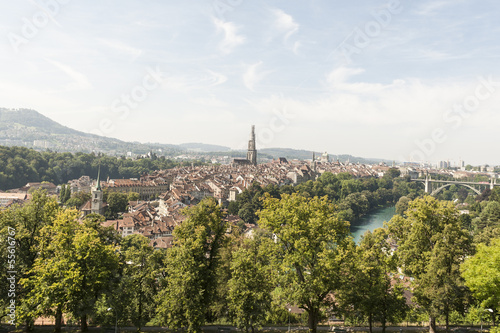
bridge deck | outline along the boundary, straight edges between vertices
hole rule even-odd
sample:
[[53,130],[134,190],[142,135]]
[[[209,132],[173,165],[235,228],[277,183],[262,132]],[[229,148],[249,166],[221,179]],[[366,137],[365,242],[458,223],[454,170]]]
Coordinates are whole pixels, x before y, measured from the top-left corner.
[[[422,179],[411,179],[411,181],[415,181],[424,182],[428,181],[430,183],[438,183],[457,184],[477,185],[491,186],[490,185],[492,184],[489,182],[474,182],[454,181],[438,180],[434,180],[428,179],[430,180]],[[496,186],[500,186],[500,184],[495,183],[492,185]]]

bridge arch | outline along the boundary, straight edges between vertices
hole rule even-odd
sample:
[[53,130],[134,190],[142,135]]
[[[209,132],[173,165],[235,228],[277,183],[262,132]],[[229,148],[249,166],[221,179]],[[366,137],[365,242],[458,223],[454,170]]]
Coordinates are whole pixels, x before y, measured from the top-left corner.
[[433,196],[439,193],[443,189],[452,185],[458,185],[466,187],[472,190],[477,194],[480,195],[481,193],[481,191],[467,184],[453,183],[449,183],[451,184],[445,184],[439,187],[431,192],[431,196]]

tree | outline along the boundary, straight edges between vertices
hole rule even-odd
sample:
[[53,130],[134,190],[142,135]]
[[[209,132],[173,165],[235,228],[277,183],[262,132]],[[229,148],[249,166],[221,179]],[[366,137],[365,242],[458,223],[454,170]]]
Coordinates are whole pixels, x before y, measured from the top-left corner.
[[118,214],[126,211],[128,203],[128,198],[126,193],[114,192],[109,192],[107,195],[106,201],[108,205],[107,209],[105,214],[108,219],[117,218]]
[[64,202],[67,202],[71,197],[71,187],[68,185],[66,185],[65,193],[64,198]]
[[384,177],[388,177],[389,179],[393,179],[399,177],[401,174],[400,170],[396,168],[392,167],[388,169],[388,170],[384,175]]
[[59,213],[53,224],[44,227],[38,239],[40,255],[36,260],[29,278],[21,280],[21,285],[31,287],[26,302],[31,305],[31,316],[44,315],[56,315],[56,330],[60,332],[62,313],[67,312],[71,313],[73,317],[80,318],[82,331],[87,331],[87,316],[93,313],[95,304],[100,294],[109,289],[109,285],[118,267],[118,256],[113,245],[104,243],[95,229],[77,221],[80,212],[73,210],[66,210]]
[[496,201],[500,203],[500,187],[494,187],[492,191],[491,190],[490,200],[492,201]]
[[498,226],[500,223],[500,203],[496,201],[490,201],[483,210],[479,216],[481,220],[481,224],[477,225],[476,224],[476,228],[481,229],[485,227],[492,226]]
[[123,290],[125,312],[128,314],[128,318],[139,330],[154,316],[155,306],[154,298],[157,292],[157,288],[156,277],[154,271],[154,263],[152,262],[154,249],[149,244],[149,239],[142,235],[138,234],[134,234],[124,238],[121,243],[121,249],[125,264],[120,290]]
[[355,265],[349,275],[355,281],[351,282],[354,287],[348,289],[347,298],[347,304],[354,304],[354,310],[362,313],[367,317],[369,324],[370,332],[372,332],[372,325],[374,321],[379,321],[382,325],[382,332],[385,333],[387,322],[394,322],[404,317],[407,308],[406,301],[403,292],[402,286],[398,284],[392,285],[391,278],[397,270],[396,256],[391,253],[389,244],[387,240],[388,234],[388,230],[383,228],[377,228],[372,234],[369,230],[362,236],[361,243],[356,249],[356,258]]
[[61,187],[59,195],[59,200],[61,204],[64,204],[66,200],[66,184],[62,184]]
[[404,196],[400,198],[396,204],[395,209],[396,207],[396,214],[403,215],[408,208],[408,205],[410,201],[411,203],[411,199],[405,196]]
[[130,201],[137,201],[141,198],[140,197],[139,193],[135,192],[129,192],[127,196],[127,200]]
[[239,206],[237,201],[233,201],[229,202],[227,210],[228,210],[228,214],[233,215],[237,215],[239,210]]
[[332,299],[329,295],[341,287],[341,272],[348,250],[355,245],[350,236],[348,223],[338,219],[336,210],[326,197],[304,198],[297,194],[288,195],[283,194],[281,200],[268,196],[264,199],[263,208],[259,213],[259,225],[269,232],[275,235],[276,249],[274,254],[279,260],[273,263],[273,270],[279,273],[277,286],[275,292],[283,301],[300,306],[308,313],[308,324],[310,331],[316,332],[322,309],[333,306]]
[[231,277],[228,283],[228,300],[229,310],[233,317],[233,321],[238,328],[244,329],[248,333],[249,329],[254,332],[255,328],[265,323],[267,310],[269,311],[272,300],[271,293],[274,286],[273,281],[273,274],[270,263],[271,257],[268,252],[270,248],[274,245],[269,237],[261,237],[263,236],[252,239],[247,239],[243,244],[233,255],[233,259],[231,263]]
[[257,218],[256,217],[255,213],[256,211],[255,207],[252,203],[248,202],[241,207],[238,212],[238,216],[246,223],[254,224],[255,223]]
[[[69,180],[78,178],[82,175],[96,175],[100,164],[101,170],[101,175],[106,175],[112,178],[137,178],[144,174],[157,170],[168,169],[182,164],[191,165],[191,161],[178,162],[163,158],[152,160],[146,159],[134,160],[91,153],[59,153],[48,151],[40,152],[22,147],[7,147],[1,146],[0,151],[0,189],[3,190],[20,187],[29,182],[40,182],[45,181],[57,184],[65,183]],[[202,163],[195,161],[194,165],[201,165]]]
[[[60,208],[55,198],[48,196],[46,190],[38,190],[33,192],[31,201],[23,206],[15,205],[5,210],[0,210],[0,228],[2,236],[6,239],[9,234],[9,230],[15,230],[15,264],[16,278],[17,280],[29,278],[33,273],[32,269],[35,262],[39,255],[38,242],[38,238],[43,227],[52,224]],[[17,301],[16,306],[18,310],[18,319],[26,321],[26,330],[29,331],[33,328],[33,318],[30,314],[32,310],[27,302],[25,302],[26,295],[30,293],[32,287],[16,284],[16,297]],[[7,285],[7,270],[4,269],[0,274],[1,279],[0,284],[2,287],[0,293],[2,301],[7,300],[7,293],[9,289]],[[0,242],[0,249],[1,253],[7,253],[8,242]],[[7,267],[7,255],[1,255],[0,260],[2,267]],[[16,324],[20,324],[19,320]]]
[[389,223],[389,228],[392,237],[398,244],[397,254],[400,260],[400,264],[406,274],[414,279],[414,293],[417,303],[425,310],[429,317],[429,333],[435,333],[435,320],[438,315],[445,314],[448,329],[448,316],[453,309],[460,308],[465,293],[463,280],[460,275],[459,265],[471,251],[471,238],[468,232],[461,228],[458,213],[451,202],[441,202],[429,196],[411,201],[405,218],[397,214]]
[[491,240],[500,236],[500,203],[496,201],[482,201],[479,206],[477,210],[481,210],[479,216],[471,220],[471,226],[474,233],[474,243],[482,243],[489,244]]
[[183,211],[187,218],[183,223],[174,230],[174,245],[168,252],[166,271],[165,287],[160,293],[158,299],[162,301],[157,313],[170,328],[176,329],[186,325],[188,332],[200,332],[200,328],[205,321],[216,290],[216,272],[219,266],[219,252],[225,240],[226,224],[222,219],[221,209],[213,197],[206,197],[198,205]]
[[460,187],[457,192],[457,195],[456,195],[460,202],[464,202],[468,196],[469,194],[466,188]]
[[345,210],[352,209],[355,219],[363,215],[370,210],[370,206],[369,202],[364,194],[360,193],[352,193],[343,199],[339,205],[339,210]]
[[490,308],[494,310],[492,317],[494,319],[499,310],[500,298],[500,286],[498,282],[500,279],[500,237],[493,240],[489,246],[484,244],[478,244],[477,251],[475,255],[465,260],[461,267],[462,276],[464,277],[465,283],[470,289],[476,299],[480,301],[483,308]]
[[91,199],[91,195],[90,192],[77,192],[73,194],[72,194],[71,198],[65,202],[66,207],[71,208],[75,208],[80,209],[85,203]]
[[229,281],[232,276],[231,266],[234,256],[241,247],[246,238],[241,235],[244,229],[244,222],[240,221],[236,227],[230,227],[231,232],[226,234],[226,240],[224,241],[224,245],[220,250],[220,262],[219,267],[216,272],[216,290],[214,298],[210,307],[210,315],[207,319],[212,322],[218,321],[227,322],[232,320],[231,314],[229,311]]

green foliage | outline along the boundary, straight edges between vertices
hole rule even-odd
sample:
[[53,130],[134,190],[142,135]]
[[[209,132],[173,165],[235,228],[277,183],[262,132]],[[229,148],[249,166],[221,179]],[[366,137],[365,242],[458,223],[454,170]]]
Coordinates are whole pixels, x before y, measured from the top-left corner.
[[410,203],[406,218],[396,215],[389,223],[389,228],[393,238],[398,244],[398,254],[401,265],[407,275],[414,278],[414,293],[416,301],[429,315],[431,324],[430,329],[432,333],[434,329],[433,324],[437,316],[442,313],[447,317],[455,309],[463,309],[466,293],[463,281],[460,275],[459,266],[466,256],[471,253],[471,241],[469,233],[461,227],[457,212],[451,203],[439,201],[429,196],[415,200]]
[[[486,200],[470,205],[472,215],[458,215],[452,205],[428,197],[411,201],[421,190],[417,185],[395,175],[382,178],[355,179],[350,175],[325,173],[316,180],[296,186],[269,186],[262,188],[256,183],[239,195],[228,209],[229,213],[240,213],[245,220],[260,224],[252,239],[243,238],[238,228],[232,228],[230,236],[221,209],[213,198],[206,198],[199,205],[186,210],[187,219],[174,230],[174,247],[166,251],[155,251],[144,236],[134,235],[122,239],[113,228],[102,228],[103,215],[90,214],[80,221],[75,210],[61,210],[55,199],[40,191],[34,192],[30,203],[0,211],[0,231],[5,234],[8,226],[16,228],[16,250],[21,282],[18,287],[19,318],[27,322],[39,315],[50,315],[60,319],[63,313],[84,323],[89,319],[95,324],[115,325],[134,325],[139,329],[147,323],[166,324],[172,329],[186,327],[189,332],[198,332],[205,323],[232,322],[241,329],[252,330],[270,322],[282,324],[288,321],[286,306],[293,304],[306,310],[306,314],[291,318],[299,322],[305,319],[312,332],[326,314],[343,314],[352,322],[380,322],[384,328],[387,323],[401,321],[407,309],[401,286],[393,282],[397,265],[414,278],[413,291],[418,305],[406,313],[406,318],[413,321],[422,320],[422,313],[461,323],[473,318],[474,308],[464,311],[471,301],[458,267],[471,252],[469,229],[476,231],[475,240],[485,240],[477,249],[487,254],[471,257],[465,264],[480,262],[478,269],[462,268],[462,274],[470,288],[465,272],[477,274],[471,279],[475,285],[490,289],[475,295],[482,302],[481,295],[494,293],[495,280],[483,280],[484,272],[493,279],[500,278],[487,269],[499,270],[495,251],[499,252],[498,203],[492,190]],[[351,239],[348,222],[373,209],[401,198],[396,207],[405,214],[391,219],[389,230],[379,229],[365,235],[357,248]],[[105,193],[113,217],[124,211],[128,201],[136,195]],[[89,199],[89,193],[74,193],[64,205],[79,207]],[[6,275],[0,271],[0,304],[5,310]],[[388,236],[399,248],[393,254],[387,242]],[[67,199],[67,186],[62,187],[60,199]],[[5,265],[8,257],[0,255],[0,264]],[[6,243],[0,241],[0,251],[5,251]],[[496,297],[484,304],[498,304]]]
[[[264,192],[263,190],[257,182],[254,182],[249,188],[245,189],[242,193],[237,196],[237,200],[230,203],[228,211],[229,214],[237,215],[245,221],[245,223],[250,223],[255,224],[257,220],[256,212],[261,208],[261,204],[260,199]],[[275,187],[269,186],[266,188],[271,191],[276,192],[277,190]]]
[[[46,181],[58,184],[67,183],[68,180],[76,179],[83,175],[96,176],[100,164],[101,168],[101,176],[113,178],[137,178],[145,173],[149,173],[155,170],[167,169],[184,164],[191,165],[191,162],[178,162],[163,158],[154,160],[146,159],[134,160],[91,153],[74,153],[41,152],[21,147],[10,147],[0,146],[0,189],[3,190],[20,187],[29,182],[39,182]],[[200,165],[200,162],[194,162],[195,165]]]
[[483,201],[477,204],[473,207],[474,211],[474,216],[478,216],[470,220],[470,228],[473,232],[474,236],[474,242],[477,244],[482,243],[489,244],[492,239],[500,237],[500,203],[490,198],[490,201]]
[[127,193],[115,192],[108,192],[105,199],[104,199],[108,205],[105,215],[107,219],[116,219],[119,213],[127,212],[128,202],[128,197]]
[[400,198],[396,204],[395,209],[396,207],[396,214],[403,215],[405,215],[404,214],[408,208],[411,201],[412,200],[408,197],[404,196]]
[[[54,198],[47,195],[46,191],[42,190],[37,190],[33,194],[30,202],[22,206],[15,205],[4,210],[0,210],[0,233],[2,237],[0,244],[0,253],[6,254],[8,244],[6,241],[9,234],[9,228],[15,229],[15,262],[14,264],[17,280],[29,278],[33,274],[32,270],[35,263],[40,254],[38,241],[41,231],[44,227],[52,225],[55,218],[59,211],[59,206]],[[17,284],[16,289],[16,305],[18,312],[18,319],[24,320],[31,326],[33,317],[29,315],[33,309],[26,300],[27,295],[31,292],[33,286]],[[9,289],[7,283],[7,269],[0,270],[0,293],[2,301],[7,300],[7,293]],[[0,264],[4,267],[9,267],[7,264],[8,255],[0,255]],[[16,322],[20,324],[21,320]]]
[[[155,297],[158,291],[157,274],[157,268],[156,261],[159,259],[154,256],[154,250],[150,245],[149,239],[142,235],[134,234],[123,238],[121,242],[122,266],[121,278],[119,284],[114,292],[108,297],[111,301],[109,305],[117,309],[122,321],[127,322],[131,322],[139,329],[151,320],[155,314],[156,306]],[[165,251],[158,251],[158,255],[164,255]]]
[[401,173],[399,169],[397,168],[391,168],[384,174],[384,178],[385,177],[392,179],[399,177],[400,177]]
[[276,296],[289,304],[295,304],[305,309],[308,314],[309,329],[315,333],[322,308],[333,306],[332,299],[326,296],[342,287],[342,268],[346,264],[348,253],[355,246],[350,236],[348,223],[338,219],[336,210],[326,197],[320,198],[316,197],[309,199],[296,194],[288,195],[284,194],[280,200],[267,195],[263,203],[263,209],[259,213],[259,226],[276,236],[274,257],[280,259],[273,263],[273,271],[279,271],[278,286],[274,292]]
[[97,230],[86,223],[79,223],[77,219],[79,212],[75,210],[67,210],[59,213],[53,224],[45,226],[41,231],[38,238],[40,255],[36,260],[29,277],[21,280],[21,285],[30,287],[26,302],[30,305],[28,315],[36,317],[38,315],[53,315],[64,312],[68,312],[75,318],[80,318],[82,330],[86,330],[88,316],[93,314],[97,296],[107,290],[111,290],[110,284],[114,275],[118,268],[118,257],[114,245],[103,242]]
[[270,261],[274,258],[267,253],[272,246],[272,240],[268,237],[255,237],[254,239],[245,241],[241,247],[233,253],[233,257],[230,268],[231,273],[231,277],[228,283],[228,302],[229,310],[233,318],[234,324],[239,328],[254,332],[255,327],[261,327],[266,321],[266,316],[270,308],[272,300],[271,293],[274,286],[273,272],[271,268]]
[[352,288],[346,289],[346,293],[343,297],[351,316],[355,313],[364,315],[368,320],[370,327],[370,333],[372,330],[372,323],[375,321],[381,322],[383,333],[388,322],[397,322],[404,318],[407,309],[406,300],[403,294],[403,287],[399,284],[391,285],[391,280],[397,269],[396,257],[391,253],[389,244],[387,240],[388,234],[387,229],[379,228],[372,233],[368,231],[362,237],[360,245],[356,249],[356,260],[349,273],[352,285]]
[[233,215],[237,215],[239,210],[239,206],[237,201],[230,201],[227,208],[228,214]]
[[128,192],[127,197],[127,201],[137,201],[141,198],[140,197],[139,193],[135,192]]
[[476,230],[477,229],[481,229],[490,226],[499,226],[500,224],[500,203],[496,201],[490,201],[482,211],[479,217],[480,217],[481,222],[480,223],[475,225]]
[[424,191],[418,187],[418,184],[399,177],[393,178],[386,176],[380,179],[373,178],[355,179],[348,173],[341,173],[334,175],[329,172],[325,172],[315,181],[310,181],[294,186],[289,185],[280,187],[270,186],[261,189],[257,182],[237,196],[237,200],[229,204],[228,210],[229,214],[237,214],[247,223],[256,223],[257,219],[256,212],[263,207],[260,200],[267,192],[271,197],[278,198],[283,194],[298,193],[305,197],[322,197],[326,195],[330,201],[339,204],[339,218],[352,222],[370,211],[393,203],[402,196],[414,198]]
[[72,194],[71,198],[65,202],[66,207],[71,208],[76,208],[78,209],[82,207],[85,203],[91,199],[91,193],[89,192],[77,192]]
[[161,319],[171,328],[177,329],[186,325],[189,332],[199,332],[201,327],[205,322],[209,311],[209,307],[216,294],[216,273],[220,263],[220,250],[225,240],[226,225],[222,219],[222,213],[214,198],[205,198],[198,205],[186,210],[187,219],[174,230],[175,244],[168,252],[165,285],[158,298],[161,302],[158,312]]
[[494,188],[491,192],[490,199],[491,201],[495,201],[500,203],[500,187],[494,187]]
[[61,189],[59,195],[59,200],[61,204],[64,204],[70,199],[71,195],[71,189],[69,185],[63,184],[61,187]]
[[480,301],[483,308],[490,308],[497,312],[500,301],[500,286],[498,282],[500,281],[500,237],[492,241],[490,245],[478,244],[476,254],[465,261],[462,265],[461,270],[466,284],[474,294],[474,297]]

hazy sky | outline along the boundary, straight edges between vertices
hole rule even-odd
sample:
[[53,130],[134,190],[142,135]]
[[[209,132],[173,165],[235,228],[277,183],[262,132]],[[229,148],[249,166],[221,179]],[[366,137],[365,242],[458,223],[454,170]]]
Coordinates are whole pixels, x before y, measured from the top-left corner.
[[0,3],[0,107],[34,109],[58,122],[75,129],[130,141],[171,143],[200,142],[243,148],[248,140],[251,123],[256,125],[257,147],[284,147],[399,160],[458,161],[460,157],[467,163],[500,164],[498,130],[500,123],[500,3],[494,0],[370,1],[301,0],[263,1],[256,0],[110,1],[84,0],[20,0]]

